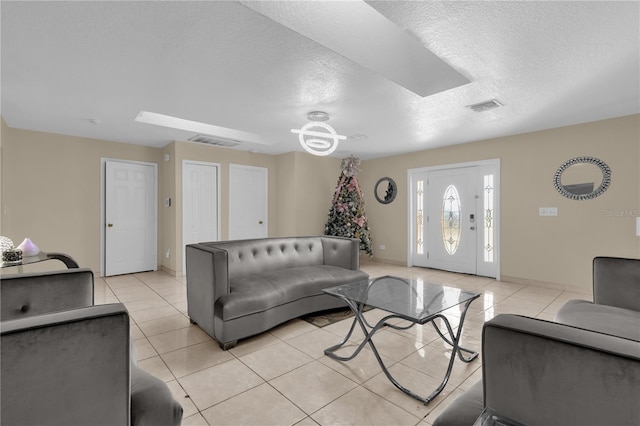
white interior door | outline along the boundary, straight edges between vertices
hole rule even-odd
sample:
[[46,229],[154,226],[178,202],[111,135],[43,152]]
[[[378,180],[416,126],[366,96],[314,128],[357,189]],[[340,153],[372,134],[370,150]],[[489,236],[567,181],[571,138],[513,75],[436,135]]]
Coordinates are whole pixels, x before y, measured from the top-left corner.
[[182,166],[182,189],[183,198],[182,203],[183,239],[182,262],[182,274],[186,274],[185,246],[192,243],[218,241],[220,232],[219,195],[219,164],[208,163],[184,160]]
[[267,219],[268,205],[267,201],[268,177],[268,172],[267,168],[231,164],[229,171],[229,240],[259,238],[266,238],[268,232]]
[[409,254],[408,265],[413,265],[499,278],[499,160],[487,160],[481,162],[421,169],[409,170],[409,184],[411,195],[409,199]]
[[157,269],[157,165],[153,164],[106,160],[104,169],[105,173],[104,204],[104,240],[105,244],[104,253],[104,275],[109,276]]

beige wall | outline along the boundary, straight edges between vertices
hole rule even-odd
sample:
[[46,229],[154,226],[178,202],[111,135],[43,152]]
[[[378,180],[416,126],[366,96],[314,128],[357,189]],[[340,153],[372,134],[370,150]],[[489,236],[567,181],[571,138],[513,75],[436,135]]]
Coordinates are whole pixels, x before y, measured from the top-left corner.
[[277,161],[277,203],[278,207],[277,228],[277,235],[281,236],[320,235],[324,234],[324,228],[328,215],[338,178],[341,172],[340,167],[341,159],[330,157],[315,157],[305,153],[296,152],[279,155]]
[[[501,162],[501,277],[556,284],[588,291],[591,287],[591,259],[598,255],[640,257],[640,238],[635,236],[635,218],[640,208],[640,115],[619,118],[512,136],[368,161],[364,163],[360,182],[367,198],[367,211],[374,241],[374,257],[396,263],[407,263],[407,169],[499,158]],[[553,174],[564,161],[577,156],[594,156],[606,162],[612,170],[612,183],[608,191],[596,199],[584,201],[573,201],[561,196],[553,187]],[[382,176],[390,176],[398,182],[399,194],[391,205],[380,205],[373,197],[373,185]],[[558,207],[558,217],[539,217],[538,207]],[[378,250],[381,243],[387,247],[385,251]]]
[[45,252],[66,252],[82,266],[91,268],[96,274],[100,271],[101,211],[101,158],[109,158],[158,163],[160,158],[160,150],[141,146],[17,129],[2,126],[3,145],[2,168],[2,217],[1,232],[18,244],[27,236]]
[[[501,277],[536,281],[589,290],[591,281],[591,258],[597,255],[640,257],[640,238],[635,236],[635,216],[640,206],[640,115],[626,117],[373,160],[364,161],[359,177],[374,242],[374,256],[382,260],[404,264],[407,260],[407,169],[497,158],[501,159],[501,249]],[[179,273],[182,265],[181,192],[181,166],[184,159],[221,163],[221,200],[222,240],[228,236],[228,165],[232,163],[266,167],[269,173],[269,236],[322,234],[340,169],[340,159],[314,157],[300,152],[271,156],[176,141],[161,149],[9,128],[2,122],[1,148],[2,192],[1,232],[18,243],[28,235],[44,250],[68,252],[83,265],[100,272],[100,161],[102,157],[159,163],[158,218],[158,261],[160,267]],[[607,192],[594,200],[578,202],[564,198],[555,191],[551,180],[555,171],[564,161],[577,156],[594,156],[606,162],[612,168],[612,184]],[[372,195],[375,182],[384,175],[396,179],[399,191],[396,201],[388,205],[379,204]],[[538,207],[559,207],[558,217],[538,217]],[[164,198],[172,198],[172,207],[164,207]],[[171,249],[171,259],[164,256],[167,248]],[[169,154],[169,162],[162,161],[165,153]],[[385,251],[378,250],[381,243],[387,247]]]

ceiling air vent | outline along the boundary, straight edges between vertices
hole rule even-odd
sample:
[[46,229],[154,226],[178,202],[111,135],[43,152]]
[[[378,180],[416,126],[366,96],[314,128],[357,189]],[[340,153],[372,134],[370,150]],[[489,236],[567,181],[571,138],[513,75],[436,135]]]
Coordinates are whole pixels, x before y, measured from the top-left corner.
[[224,147],[234,147],[242,143],[236,140],[221,137],[201,135],[196,135],[188,139],[189,141],[193,142],[206,144]]
[[469,108],[476,112],[481,112],[496,108],[503,106],[500,102],[495,99],[491,99],[491,100],[467,106]]

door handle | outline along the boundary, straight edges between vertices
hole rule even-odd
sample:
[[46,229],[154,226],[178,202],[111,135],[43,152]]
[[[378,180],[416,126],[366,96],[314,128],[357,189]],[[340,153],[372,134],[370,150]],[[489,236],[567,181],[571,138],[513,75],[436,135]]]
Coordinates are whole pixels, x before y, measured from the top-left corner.
[[261,220],[257,223],[262,224],[263,224],[263,221]]
[[113,225],[112,223],[108,223],[107,226],[108,227],[110,228],[114,226]]
[[476,229],[475,226],[471,226],[470,229],[471,230],[475,230]]

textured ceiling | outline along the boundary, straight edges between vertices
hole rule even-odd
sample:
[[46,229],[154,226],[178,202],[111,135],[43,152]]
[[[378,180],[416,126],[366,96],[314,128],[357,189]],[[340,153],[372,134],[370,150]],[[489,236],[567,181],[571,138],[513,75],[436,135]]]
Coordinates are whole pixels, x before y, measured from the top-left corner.
[[[310,110],[328,111],[331,125],[342,135],[365,134],[367,139],[342,141],[334,156],[356,155],[366,159],[632,114],[640,112],[640,2],[503,2],[375,1],[366,3],[470,82],[423,98],[394,80],[405,69],[403,60],[375,41],[376,25],[358,25],[372,37],[343,37],[345,43],[361,43],[376,67],[354,54],[316,39],[299,27],[297,31],[253,10],[250,2],[217,1],[65,2],[1,2],[1,112],[7,126],[159,147],[176,140],[187,140],[193,133],[134,122],[139,111],[151,111],[259,135],[268,145],[244,143],[235,148],[273,154],[302,150],[290,129],[302,127]],[[355,28],[357,17],[341,15],[327,21],[327,30],[342,31],[341,25]],[[495,98],[505,106],[477,114],[465,106]],[[275,2],[277,6],[287,14],[286,2]],[[327,14],[313,25],[321,28]],[[419,73],[413,79],[434,77]],[[90,124],[89,119],[99,119],[100,125]],[[406,47],[398,41],[398,51]]]

